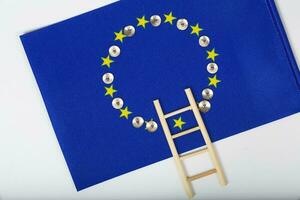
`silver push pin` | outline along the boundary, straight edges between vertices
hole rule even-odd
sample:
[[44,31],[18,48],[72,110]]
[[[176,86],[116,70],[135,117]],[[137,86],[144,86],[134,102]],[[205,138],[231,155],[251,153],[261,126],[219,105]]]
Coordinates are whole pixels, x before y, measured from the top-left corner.
[[115,46],[111,46],[109,49],[109,55],[113,57],[118,57],[119,56],[121,52],[119,47],[114,45]]
[[129,25],[130,26],[126,26],[124,29],[124,34],[128,37],[132,37],[135,33],[135,28],[133,26]]
[[111,73],[105,73],[102,77],[103,82],[106,84],[111,84],[114,80],[114,75]]
[[218,69],[218,65],[215,63],[209,63],[207,66],[207,71],[211,74],[213,74],[217,73]]
[[177,27],[178,29],[183,31],[187,29],[188,27],[188,21],[185,19],[179,19],[177,22]]
[[210,44],[210,40],[208,36],[201,36],[199,39],[199,45],[202,47],[206,47]]
[[121,109],[123,107],[124,103],[122,99],[120,98],[114,98],[112,102],[112,104],[113,108],[117,109]]
[[150,20],[151,24],[155,27],[158,27],[161,23],[161,17],[158,15],[154,15],[152,16],[151,16]]
[[144,123],[144,119],[142,117],[138,116],[139,117],[134,117],[132,121],[132,123],[133,127],[138,128],[142,127]]
[[201,112],[206,113],[211,109],[211,105],[209,101],[205,100],[204,100],[202,101],[198,104],[198,105]]
[[152,120],[148,122],[146,122],[146,130],[151,133],[155,132],[157,130],[158,126],[156,122]]
[[212,99],[213,95],[214,95],[212,90],[208,88],[204,89],[202,92],[202,96],[205,100],[209,100]]

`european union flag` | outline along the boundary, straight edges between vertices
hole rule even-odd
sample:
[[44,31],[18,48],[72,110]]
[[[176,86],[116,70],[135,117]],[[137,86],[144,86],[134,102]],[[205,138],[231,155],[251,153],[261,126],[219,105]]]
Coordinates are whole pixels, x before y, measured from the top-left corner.
[[[230,1],[210,0],[174,0],[170,1],[124,0],[105,7],[21,36],[22,42],[39,86],[58,140],[77,189],[79,190],[170,157],[171,153],[164,135],[153,101],[158,99],[166,113],[188,105],[184,90],[191,88],[202,112],[205,123],[209,131],[212,141],[216,141],[287,116],[300,111],[299,72],[273,0],[234,0]],[[195,118],[189,113],[171,116],[168,122],[174,134],[195,127]],[[200,133],[194,133],[176,140],[176,145],[181,153],[205,145]]]

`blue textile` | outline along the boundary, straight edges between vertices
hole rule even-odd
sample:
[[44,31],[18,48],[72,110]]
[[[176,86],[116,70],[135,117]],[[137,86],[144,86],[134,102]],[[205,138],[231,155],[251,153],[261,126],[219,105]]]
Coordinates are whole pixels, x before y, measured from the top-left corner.
[[[300,111],[300,85],[299,72],[275,6],[273,0],[184,0],[161,1],[145,0],[124,0],[21,36],[24,47],[41,92],[53,126],[77,190],[82,189],[170,157],[171,153],[162,130],[152,101],[159,98],[165,113],[189,105],[183,89],[191,87],[198,102],[202,99],[201,90],[209,86],[214,92],[211,111],[203,115],[212,140],[216,141],[293,114]],[[117,90],[113,97],[121,97],[131,113],[128,119],[120,116],[120,111],[112,108],[111,103],[113,98],[105,94],[107,85],[102,82],[102,75],[108,72],[114,73],[115,79],[112,86]],[[180,18],[186,18],[190,25],[199,25],[203,30],[199,34],[209,36],[211,43],[205,48],[199,46],[197,34],[191,34],[191,27],[184,31],[177,30],[176,21]],[[198,132],[176,140],[177,147],[181,153],[205,144]],[[148,133],[144,128],[136,129],[131,124],[132,117],[142,115],[146,121],[152,118],[160,125],[156,133]],[[207,51],[213,50],[220,55],[214,58],[219,67],[216,78],[221,80],[216,89],[213,85],[208,86],[210,78],[214,76],[207,72],[206,67],[213,59],[207,59]],[[108,50],[111,45],[119,45],[122,54],[117,58],[109,57],[114,61],[109,68],[102,65],[102,58],[108,57]],[[134,25],[137,33],[132,37],[124,38],[124,42],[116,41],[114,32],[118,32],[127,25]],[[169,124],[173,132],[179,132],[178,127],[174,128],[174,119],[181,117],[186,123],[183,130],[196,125],[192,114],[186,113],[170,119]],[[137,26],[137,18],[144,16],[148,21],[153,14],[161,15],[162,23],[159,27],[154,27],[148,22],[145,27]],[[172,24],[164,23],[166,14],[171,13],[177,18]]]

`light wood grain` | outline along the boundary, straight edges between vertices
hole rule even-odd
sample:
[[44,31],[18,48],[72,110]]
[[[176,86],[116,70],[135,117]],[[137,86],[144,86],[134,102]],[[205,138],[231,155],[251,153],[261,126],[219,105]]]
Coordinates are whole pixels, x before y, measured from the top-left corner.
[[179,114],[186,112],[191,110],[191,106],[186,106],[188,107],[182,108],[180,109],[172,112],[165,115],[164,116],[166,119]]
[[[154,100],[154,105],[157,113],[165,135],[172,154],[179,174],[181,178],[184,188],[189,198],[192,198],[194,195],[193,189],[191,183],[193,181],[212,174],[217,173],[219,179],[220,185],[227,185],[227,180],[226,180],[222,169],[213,146],[206,128],[202,118],[197,104],[192,93],[191,89],[187,88],[185,91],[187,97],[190,104],[191,105],[186,107],[178,110],[165,115],[161,107],[159,100]],[[207,146],[202,149],[181,155],[179,155],[174,142],[174,139],[181,137],[199,130],[203,137]],[[195,175],[188,178],[185,168],[183,164],[183,160],[189,158],[199,155],[206,152],[209,153],[211,160],[215,168]],[[184,112],[190,111],[191,109],[197,121],[198,126],[181,132],[176,134],[172,135],[166,120],[168,118]]]
[[175,139],[182,136],[192,133],[201,129],[199,127],[195,127],[190,129],[189,129],[185,131],[183,131],[179,133],[172,135],[172,138]]
[[201,155],[201,154],[209,152],[207,151],[209,150],[205,147],[206,148],[200,149],[195,151],[180,155],[180,157],[182,160],[197,156],[197,155]]
[[202,118],[196,102],[195,103],[194,97],[192,93],[191,89],[186,89],[185,92],[186,94],[197,122],[200,128],[202,135],[204,139],[210,155],[211,160],[216,169],[219,181],[222,186],[227,185],[227,181],[225,177],[224,173],[222,169],[218,158],[217,157],[216,153],[211,141],[207,130]]
[[189,182],[190,181],[193,181],[198,179],[203,178],[210,175],[215,173],[217,172],[216,169],[212,169],[207,171],[191,176],[192,177],[188,177]]
[[158,115],[164,132],[168,143],[175,162],[177,169],[182,180],[183,185],[186,192],[189,198],[191,198],[195,195],[194,194],[191,184],[187,179],[185,169],[182,162],[179,157],[176,147],[172,138],[171,133],[168,126],[167,122],[164,116],[163,111],[160,104],[159,100],[155,100],[154,103],[154,105],[156,109]]

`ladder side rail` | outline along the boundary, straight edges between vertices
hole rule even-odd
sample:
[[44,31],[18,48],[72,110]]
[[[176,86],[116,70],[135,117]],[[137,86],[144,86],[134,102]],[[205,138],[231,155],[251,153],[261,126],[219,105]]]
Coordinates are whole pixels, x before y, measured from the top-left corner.
[[194,196],[194,192],[191,185],[191,182],[189,181],[185,171],[185,169],[180,158],[174,142],[172,138],[172,136],[162,109],[160,104],[159,100],[156,100],[153,102],[158,115],[164,132],[168,143],[172,154],[178,171],[183,183],[184,188],[189,198],[191,198]]
[[205,141],[206,145],[208,149],[209,154],[213,164],[217,172],[218,178],[221,185],[227,185],[227,181],[225,177],[224,173],[222,169],[218,158],[217,157],[216,153],[211,141],[207,130],[202,118],[197,104],[190,88],[189,88],[185,90],[185,92],[186,94],[189,102],[192,108],[193,113],[200,128],[201,132],[202,135]]

